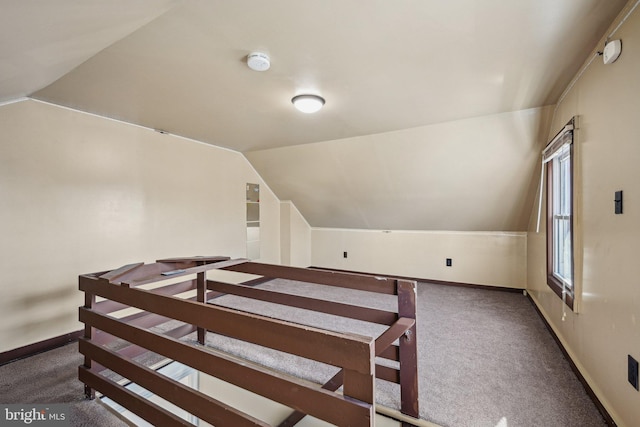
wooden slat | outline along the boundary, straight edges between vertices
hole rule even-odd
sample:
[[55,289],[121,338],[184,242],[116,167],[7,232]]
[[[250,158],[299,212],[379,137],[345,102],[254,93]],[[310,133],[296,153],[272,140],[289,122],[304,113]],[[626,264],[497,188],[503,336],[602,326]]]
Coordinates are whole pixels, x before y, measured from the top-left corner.
[[[418,384],[417,336],[416,328],[415,323],[399,341],[401,400],[401,413],[419,419]],[[415,319],[416,313],[417,295],[416,282],[401,280],[397,280],[398,298],[398,313],[400,317],[412,318]]]
[[[323,389],[331,391],[335,391],[339,389],[343,384],[344,377],[343,372],[345,372],[341,369],[327,382],[322,386]],[[294,411],[283,421],[277,427],[293,427],[307,415],[299,411]]]
[[188,324],[184,324],[168,331],[163,334],[164,335],[172,337],[178,339],[190,334],[191,333],[195,331],[197,329],[192,325]]
[[120,322],[105,315],[80,307],[80,321],[90,326],[94,327],[163,355],[170,359],[178,361],[197,370],[280,403],[284,405],[337,425],[369,425],[362,420],[368,420],[372,406],[310,385],[306,382],[230,356],[216,350],[199,348],[162,335]]
[[[207,282],[205,272],[197,273],[196,285],[197,291],[196,300],[201,303],[207,303]],[[197,325],[197,341],[201,344],[205,344],[206,334],[206,329]]]
[[256,426],[269,427],[269,424],[255,418],[179,382],[169,378],[103,347],[97,346],[82,338],[79,342],[79,351],[86,356],[162,398],[174,404],[191,414],[213,425],[248,426]]
[[[170,262],[164,263],[158,262],[151,264],[137,263],[127,265],[111,271],[89,274],[79,275],[80,281],[87,279],[104,280],[116,284],[122,284],[126,286],[136,286],[161,280],[167,279],[170,277],[179,277],[200,272],[218,269],[244,263],[248,260],[245,259],[226,259],[228,260],[213,263],[209,263],[193,266],[195,263],[188,263],[187,267],[183,268],[178,264]],[[176,270],[186,270],[170,276],[164,276],[161,274]]]
[[119,318],[120,321],[142,327],[149,328],[171,321],[172,319],[168,317],[151,313],[144,311],[142,311],[125,317]]
[[102,313],[112,313],[124,309],[129,308],[128,304],[124,304],[113,301],[108,300],[104,300],[94,304],[94,309]]
[[395,281],[386,278],[354,274],[342,273],[330,271],[315,270],[277,265],[248,262],[222,268],[226,270],[241,272],[275,278],[281,278],[338,287],[347,288],[393,295],[396,295]]
[[150,290],[152,292],[163,295],[175,295],[186,292],[191,290],[196,289],[196,281],[192,279],[160,287],[155,288]]
[[157,263],[155,264],[149,264],[142,267],[155,267],[146,274],[142,275],[139,275],[143,277],[129,278],[126,280],[122,280],[122,284],[133,287],[156,282],[173,278],[186,276],[208,271],[216,268],[216,264],[209,264],[185,268],[176,273],[169,276],[163,276],[162,273],[166,273],[176,271],[174,264],[161,264]]
[[144,264],[142,261],[138,263],[134,263],[126,265],[114,270],[108,272],[99,276],[102,280],[103,279],[110,281],[117,279],[117,278],[133,271]]
[[399,369],[398,369],[377,364],[375,367],[376,379],[380,379],[398,384],[400,384],[400,373]]
[[79,366],[78,376],[80,381],[84,383],[93,389],[97,390],[128,409],[132,412],[156,426],[171,427],[175,426],[194,427],[191,423],[177,416],[144,398],[143,398],[112,381],[99,375],[95,374],[83,366]]
[[[351,370],[344,369],[343,371],[344,379],[343,392],[345,396],[354,397],[359,400],[372,404],[372,412],[375,401],[375,374],[365,374]],[[373,411],[371,414],[371,418],[373,418]]]
[[231,259],[227,261],[224,261],[216,263],[215,266],[216,269],[225,269],[239,264],[243,264],[249,261],[248,259],[244,258],[239,258],[237,259]]
[[377,357],[385,358],[385,359],[393,361],[399,361],[399,349],[398,345],[392,344],[392,345],[385,349],[381,354],[377,355]]
[[116,286],[103,281],[80,281],[80,287],[82,291],[94,293],[102,297],[129,304],[138,308],[202,327],[220,334],[325,363],[364,373],[374,372],[370,356],[373,344],[370,338],[353,335],[347,335],[311,327],[303,327],[263,316],[254,315],[216,306],[204,304],[156,294],[140,289]]
[[83,276],[92,278],[97,279],[101,276],[105,274],[109,273],[114,270],[105,270],[107,271],[102,271],[90,273],[81,274],[78,276]]
[[[179,326],[163,333],[163,335],[174,338],[179,339],[195,331],[197,329],[192,325],[184,324],[186,325]],[[134,358],[150,351],[143,347],[133,344],[131,344],[118,350],[117,353],[130,358]],[[120,339],[104,331],[97,331],[103,336],[108,336],[112,340]],[[94,339],[90,340],[96,344],[100,344],[105,340]],[[95,372],[100,372],[105,369],[102,365],[99,369],[94,369]]]
[[[119,319],[120,321],[137,326],[148,328],[170,321],[171,319],[166,317],[146,312],[142,312]],[[93,334],[93,341],[99,344],[107,344],[119,338],[115,337],[98,330]],[[100,312],[97,309],[96,312]]]
[[399,319],[389,328],[375,340],[375,355],[379,356],[400,337],[416,323],[415,319],[403,318]]
[[[158,294],[167,295],[176,295],[191,290],[196,289],[196,285],[195,280],[191,279],[189,280],[164,286],[152,289],[151,291]],[[129,308],[129,305],[109,300],[105,300],[94,304],[94,310],[104,313],[111,313],[123,309]]]
[[[167,317],[145,311],[142,311],[125,317],[117,318],[122,322],[146,328],[150,328],[174,320],[171,318]],[[100,344],[104,344],[108,342],[106,339],[101,337],[100,331],[98,331],[94,339],[100,342]],[[195,296],[189,299],[191,300],[195,300]],[[102,312],[99,310],[94,310],[97,312]]]
[[288,306],[306,309],[328,314],[380,324],[387,325],[393,324],[398,318],[397,313],[393,312],[352,305],[283,293],[279,292],[255,288],[248,286],[231,284],[209,280],[207,282],[207,288],[211,290],[220,292]]
[[257,285],[271,281],[274,278],[263,277],[265,276],[261,276],[251,279],[250,279],[240,283],[239,284],[247,286],[257,286]]
[[226,256],[194,256],[192,257],[181,257],[171,258],[156,260],[157,263],[176,263],[178,264],[182,263],[194,265],[213,263],[230,260],[230,257]]
[[[96,298],[95,294],[89,292],[85,292],[84,298],[85,302],[84,307],[88,309],[93,309],[96,302]],[[86,398],[92,400],[95,398],[95,390],[85,384],[84,387],[84,393]],[[95,329],[87,325],[84,325],[84,338],[91,339],[95,334]],[[84,364],[88,369],[92,369],[92,362],[89,358],[85,357],[84,360]],[[84,279],[87,280],[98,280],[94,278],[95,279]],[[82,276],[80,276],[80,280],[82,280]]]

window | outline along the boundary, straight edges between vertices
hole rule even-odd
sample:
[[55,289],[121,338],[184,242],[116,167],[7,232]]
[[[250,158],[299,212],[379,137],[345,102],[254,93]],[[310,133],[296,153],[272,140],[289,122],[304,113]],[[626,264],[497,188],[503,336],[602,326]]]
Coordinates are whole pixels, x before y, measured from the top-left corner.
[[573,309],[574,301],[573,262],[573,133],[573,120],[552,140],[543,153],[543,161],[546,168],[547,180],[547,283],[566,304]]

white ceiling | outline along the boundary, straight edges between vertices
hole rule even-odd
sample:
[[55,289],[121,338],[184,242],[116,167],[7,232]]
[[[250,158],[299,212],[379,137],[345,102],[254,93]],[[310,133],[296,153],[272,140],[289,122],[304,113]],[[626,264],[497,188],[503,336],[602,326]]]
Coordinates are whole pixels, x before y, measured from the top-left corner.
[[[357,138],[514,111],[553,105],[627,0],[269,0],[107,0],[0,0],[0,102],[27,96],[153,128],[246,153],[281,199],[293,199],[313,225],[392,228],[451,229],[522,229],[522,219],[512,218],[474,225],[474,221],[414,221],[400,213],[391,220],[387,211],[373,202],[390,196],[364,187],[352,189],[367,199],[358,207],[321,198],[311,202],[303,197],[319,185],[296,174],[294,160],[265,162],[265,149],[339,140],[352,145]],[[407,182],[432,183],[440,169],[416,170],[394,185],[393,202],[408,209],[412,195],[403,191]],[[326,107],[315,115],[303,115],[292,108],[290,98],[308,91],[326,97]],[[246,66],[245,56],[255,49],[270,54],[272,69],[255,73]],[[276,167],[280,176],[296,177],[297,182],[287,188],[270,181]],[[410,161],[423,148],[407,147],[400,160]],[[354,169],[352,183],[370,181],[364,171]],[[347,211],[369,209],[369,218],[348,215]],[[347,164],[363,154],[357,150],[349,150]],[[304,158],[314,151],[296,147]],[[529,180],[518,191],[529,195]],[[326,163],[324,171],[329,174],[335,165]],[[461,186],[461,182],[451,182],[451,190]],[[530,205],[532,196],[522,202]]]

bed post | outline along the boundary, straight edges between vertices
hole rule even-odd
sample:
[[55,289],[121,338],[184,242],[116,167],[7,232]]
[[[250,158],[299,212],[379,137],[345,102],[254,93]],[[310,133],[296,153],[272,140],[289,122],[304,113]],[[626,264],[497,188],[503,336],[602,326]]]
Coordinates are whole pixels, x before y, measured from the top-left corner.
[[[185,257],[169,258],[156,260],[156,263],[171,264],[175,265],[177,269],[190,268],[194,266],[202,267],[209,264],[218,263],[230,260],[230,257],[222,256],[195,256],[191,257]],[[195,301],[206,304],[208,300],[207,297],[207,286],[206,271],[202,271],[197,274],[195,281],[197,294]],[[197,342],[204,345],[206,338],[206,329],[195,325],[197,332]]]
[[[197,274],[196,282],[197,292],[197,301],[206,304],[207,300],[206,295],[207,295],[206,272],[201,272]],[[197,328],[197,341],[201,344],[205,344],[206,336],[206,329],[199,326]],[[196,264],[199,265],[204,265],[202,264]]]
[[[369,405],[369,426],[375,426],[375,376],[373,372],[369,373],[363,373],[352,370],[343,369],[343,374],[344,376],[343,395],[357,399]],[[372,352],[371,360],[374,360],[373,350]]]
[[[96,299],[95,294],[87,292],[85,292],[85,300],[84,307],[88,309],[93,309]],[[94,328],[85,323],[84,328],[84,338],[88,340],[92,339],[94,332]],[[95,390],[84,383],[84,391],[86,398],[91,399],[91,400],[95,399]],[[84,365],[87,369],[91,369],[92,365],[92,360],[88,356],[84,356]],[[81,276],[79,280],[84,280]]]
[[[417,351],[417,345],[416,324],[399,339],[400,378],[401,396],[401,413],[419,419],[418,386]],[[416,319],[416,307],[417,285],[415,281],[401,280],[397,280],[398,308],[398,316],[406,318]]]

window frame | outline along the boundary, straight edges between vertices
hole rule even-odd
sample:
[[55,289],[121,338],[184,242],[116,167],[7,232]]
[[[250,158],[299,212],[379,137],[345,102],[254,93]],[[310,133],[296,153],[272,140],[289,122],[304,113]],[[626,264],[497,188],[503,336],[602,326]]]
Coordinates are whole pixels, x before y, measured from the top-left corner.
[[[552,140],[561,142],[554,147],[552,143],[548,146],[549,150],[549,157],[554,157],[545,164],[547,180],[546,192],[547,214],[547,230],[546,234],[547,244],[547,284],[563,301],[563,302],[573,310],[575,299],[575,282],[574,278],[575,254],[574,215],[574,155],[573,130],[569,131],[563,131]],[[566,285],[564,280],[556,276],[554,266],[555,253],[554,224],[554,184],[556,178],[554,172],[554,164],[559,161],[561,156],[554,154],[561,150],[565,145],[569,146],[568,154],[569,170],[569,227],[571,251],[570,260],[571,282],[569,286]]]

